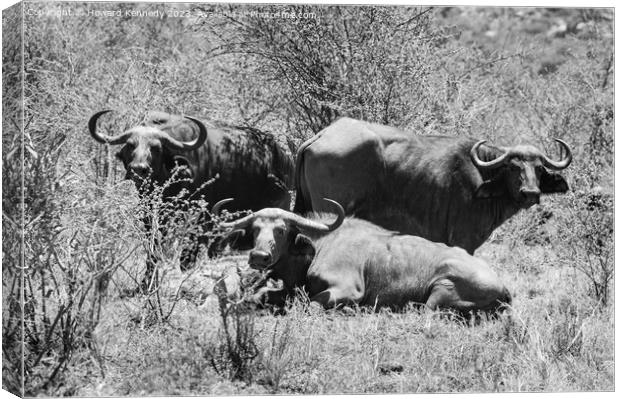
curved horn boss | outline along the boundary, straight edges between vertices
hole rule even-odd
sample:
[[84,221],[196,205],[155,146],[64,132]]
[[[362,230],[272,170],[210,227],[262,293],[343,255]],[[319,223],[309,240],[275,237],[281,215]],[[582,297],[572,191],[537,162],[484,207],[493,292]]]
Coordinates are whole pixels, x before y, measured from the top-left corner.
[[112,110],[104,110],[98,112],[91,116],[89,120],[88,125],[89,131],[92,137],[97,141],[104,144],[110,144],[114,145],[121,144],[125,143],[131,134],[132,133],[126,132],[122,133],[116,136],[110,136],[97,132],[97,122],[99,118],[103,115],[107,113],[112,112]]
[[545,167],[554,170],[562,170],[566,168],[571,164],[572,160],[572,153],[567,143],[562,140],[555,138],[554,140],[560,144],[564,148],[566,155],[561,160],[557,161],[552,160],[545,155],[542,156],[541,159]]
[[197,138],[191,141],[187,142],[181,141],[174,138],[166,133],[163,140],[168,147],[176,149],[180,151],[189,151],[194,150],[198,148],[203,145],[207,138],[207,130],[203,123],[199,120],[193,117],[185,116],[185,118],[193,122],[197,125],[199,129],[199,133]]
[[308,219],[296,214],[290,214],[292,215],[289,220],[290,222],[295,224],[299,229],[308,231],[321,232],[330,232],[335,230],[344,222],[345,212],[342,206],[336,201],[330,199],[324,198],[324,200],[332,204],[336,211],[337,217],[335,221],[330,224],[326,224]]
[[245,229],[248,225],[252,223],[256,217],[257,216],[253,213],[250,214],[240,219],[236,220],[232,222],[225,222],[219,223],[219,226],[225,229],[230,229],[234,230]]
[[488,170],[495,169],[503,165],[510,157],[510,153],[511,152],[507,151],[496,159],[489,161],[482,161],[479,157],[478,152],[478,148],[487,140],[480,140],[472,146],[470,153],[472,161],[477,168],[484,170]]
[[221,209],[224,205],[233,201],[235,200],[232,198],[227,198],[219,201],[215,204],[214,204],[212,208],[211,213],[216,216],[220,216]]
[[[230,222],[223,222],[219,223],[219,226],[224,229],[232,229],[233,231],[238,230],[245,229],[249,224],[253,222],[256,217],[256,213],[252,213],[240,219]],[[227,198],[219,201],[212,207],[211,213],[216,216],[219,216],[223,206],[235,200],[232,198]]]

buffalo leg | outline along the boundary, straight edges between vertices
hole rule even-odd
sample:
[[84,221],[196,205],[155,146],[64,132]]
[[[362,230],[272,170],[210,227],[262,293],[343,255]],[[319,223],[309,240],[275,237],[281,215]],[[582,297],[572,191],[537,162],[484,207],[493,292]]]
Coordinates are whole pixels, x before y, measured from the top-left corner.
[[491,311],[498,309],[502,302],[506,303],[510,303],[510,296],[507,290],[500,284],[479,284],[479,281],[469,281],[465,279],[455,278],[441,278],[434,283],[429,297],[426,302],[426,306],[433,310],[441,308],[451,308],[461,312],[467,312],[476,310]]
[[201,244],[206,244],[207,240],[203,233],[202,227],[208,226],[209,222],[208,216],[205,212],[201,212],[196,223],[199,228],[199,232],[193,231],[189,232],[184,243],[182,252],[180,256],[180,269],[184,272],[194,267],[197,259]]
[[184,246],[180,256],[180,265],[179,263],[180,270],[184,272],[194,267],[199,252],[200,244],[198,237],[194,235],[190,235],[188,239],[189,242],[187,246]]
[[199,252],[200,242],[199,237],[195,232],[190,232],[184,240],[183,244],[183,248],[181,254],[180,253],[179,266],[181,271],[184,272],[194,267]]
[[150,218],[146,218],[142,221],[144,222],[147,238],[153,234],[153,250],[147,246],[146,251],[147,252],[146,267],[145,273],[141,282],[138,288],[138,290],[145,294],[152,292],[158,286],[158,265],[161,261],[154,251],[159,249],[161,241],[160,237],[163,233],[163,229],[153,233],[151,220]]
[[207,257],[211,259],[216,257],[221,253],[223,249],[222,247],[225,245],[222,237],[216,237],[209,243],[207,251]]
[[450,279],[441,279],[436,282],[432,289],[430,296],[426,302],[426,306],[431,310],[435,310],[443,308],[452,308],[461,311],[467,311],[475,309],[477,305],[475,302],[463,300],[459,295],[455,287],[455,285]]
[[362,294],[355,292],[345,292],[349,290],[344,290],[336,288],[329,288],[315,295],[311,299],[310,301],[318,303],[326,309],[334,308],[343,305],[347,305],[351,306],[359,303],[362,298]]
[[330,290],[325,290],[315,295],[311,298],[311,302],[314,302],[320,304],[323,308],[327,309],[332,308],[336,306],[336,301],[332,298],[332,294]]
[[283,307],[286,302],[287,294],[286,290],[281,288],[265,287],[261,287],[257,292],[252,295],[251,300],[252,302],[263,306],[270,305],[279,307]]

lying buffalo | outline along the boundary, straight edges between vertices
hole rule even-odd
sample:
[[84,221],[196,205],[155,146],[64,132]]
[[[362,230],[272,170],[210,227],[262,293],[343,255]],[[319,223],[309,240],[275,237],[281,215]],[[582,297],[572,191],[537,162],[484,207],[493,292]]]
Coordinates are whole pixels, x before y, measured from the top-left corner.
[[280,291],[264,290],[266,302],[279,305],[299,287],[304,286],[311,300],[327,308],[354,304],[381,307],[401,308],[410,302],[425,304],[429,309],[450,308],[463,312],[475,310],[493,311],[511,302],[510,293],[484,260],[471,256],[462,249],[431,242],[422,238],[388,231],[367,221],[355,218],[345,218],[343,208],[335,201],[325,200],[337,213],[336,220],[328,224],[313,218],[306,218],[281,209],[267,208],[222,226],[233,231],[252,234],[255,245],[249,255],[249,265],[256,269],[268,269],[271,278],[283,280],[284,286]]
[[[150,195],[155,185],[164,186],[163,201],[170,202],[181,195],[184,199],[202,199],[211,204],[231,195],[239,199],[233,205],[233,210],[256,210],[268,207],[281,207],[289,210],[290,196],[287,186],[292,182],[293,164],[291,157],[278,145],[273,136],[247,127],[213,126],[207,127],[198,119],[160,112],[149,112],[141,124],[115,136],[110,136],[97,131],[97,121],[110,110],[96,112],[88,122],[89,132],[94,139],[102,144],[121,145],[116,157],[123,163],[126,170],[126,178],[133,180],[141,195]],[[199,241],[190,236],[190,247],[184,250],[181,259],[181,269],[187,269],[195,262]],[[147,272],[143,284],[150,279],[157,260],[151,253],[147,260]],[[174,168],[181,168],[183,178],[170,183]],[[155,221],[145,218],[144,222],[148,232]],[[166,233],[166,220],[159,220],[162,235]]]
[[541,194],[566,192],[569,186],[561,175],[549,171],[558,171],[568,167],[572,159],[568,144],[556,138],[567,154],[562,160],[552,160],[535,147],[528,145],[521,145],[505,148],[490,145],[483,141],[462,137],[422,136],[390,127],[343,117],[304,143],[297,152],[296,186],[297,192],[294,212],[302,214],[312,211],[325,211],[324,196],[342,203],[347,214],[368,220],[388,229],[463,248],[472,254],[490,235],[495,229],[521,209],[526,209],[539,202]]

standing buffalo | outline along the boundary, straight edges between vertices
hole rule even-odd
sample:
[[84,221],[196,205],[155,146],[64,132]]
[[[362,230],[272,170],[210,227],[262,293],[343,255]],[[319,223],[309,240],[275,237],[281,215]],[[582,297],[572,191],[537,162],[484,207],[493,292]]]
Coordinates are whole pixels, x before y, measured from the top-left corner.
[[521,209],[526,209],[539,202],[541,194],[566,192],[569,186],[561,175],[546,170],[562,170],[570,165],[572,157],[569,147],[561,140],[555,139],[565,149],[566,155],[561,161],[551,160],[535,147],[528,145],[501,148],[468,138],[439,136],[420,136],[390,127],[344,118],[337,121],[304,143],[298,151],[296,177],[297,194],[294,212],[299,213],[325,210],[321,198],[332,198],[343,205],[347,213],[373,222],[386,228],[463,248],[472,254],[490,235],[495,229]]
[[327,308],[354,304],[379,307],[403,308],[409,302],[425,304],[430,309],[451,308],[461,312],[477,310],[494,311],[511,302],[511,296],[497,276],[485,262],[468,254],[464,250],[429,241],[423,238],[391,232],[364,220],[344,217],[344,209],[335,201],[327,200],[325,204],[337,207],[337,219],[329,224],[307,218],[279,209],[264,209],[234,222],[222,224],[226,228],[252,232],[255,246],[249,255],[249,265],[256,269],[267,269],[271,278],[283,280],[283,290],[264,289],[260,294],[264,294],[268,303],[282,305],[286,297],[290,296],[296,287],[305,286],[311,300]]
[[[199,119],[160,112],[149,112],[141,125],[132,128],[116,136],[108,136],[97,131],[97,120],[110,110],[96,112],[90,119],[88,125],[91,136],[102,144],[122,145],[116,156],[123,162],[127,173],[126,178],[133,180],[142,195],[152,192],[153,184],[161,186],[168,182],[175,167],[182,167],[181,179],[165,186],[163,193],[163,201],[170,201],[185,190],[186,198],[201,198],[211,204],[226,197],[234,196],[237,200],[233,210],[257,210],[266,207],[278,207],[289,209],[290,197],[287,187],[291,183],[294,165],[290,156],[277,144],[272,135],[249,128],[221,126],[207,128]],[[185,249],[181,258],[181,268],[186,269],[194,263],[198,249],[198,240],[193,240],[191,247]],[[145,280],[150,279],[156,260],[151,253],[147,259],[147,273]],[[147,230],[151,230],[152,220],[144,220]]]

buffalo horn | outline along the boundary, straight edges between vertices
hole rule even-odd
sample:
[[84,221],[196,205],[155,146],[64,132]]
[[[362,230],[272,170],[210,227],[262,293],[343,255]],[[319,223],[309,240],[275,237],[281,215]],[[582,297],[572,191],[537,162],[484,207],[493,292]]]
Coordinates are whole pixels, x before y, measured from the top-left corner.
[[103,134],[97,132],[97,121],[99,117],[113,110],[104,110],[96,113],[89,119],[88,125],[89,131],[92,137],[97,141],[104,144],[113,144],[111,145],[121,144],[125,143],[129,137],[131,133],[126,132],[114,137]]
[[214,215],[219,216],[221,209],[224,205],[233,201],[235,200],[232,198],[227,198],[219,201],[212,207],[211,213]]
[[320,232],[328,232],[332,231],[336,229],[343,223],[345,215],[344,209],[342,207],[339,203],[335,201],[330,199],[324,198],[324,200],[332,204],[336,208],[337,218],[334,222],[329,225],[311,220],[295,214],[291,217],[290,221],[296,225],[299,229]]
[[476,167],[483,170],[488,169],[495,169],[501,166],[508,160],[510,155],[508,151],[507,151],[496,159],[486,162],[481,160],[478,155],[478,148],[487,140],[481,140],[472,146],[470,153],[473,162]]
[[[255,216],[253,213],[240,219],[236,220],[232,222],[223,222],[218,225],[225,229],[233,229],[233,234],[239,230],[243,230],[254,220]],[[219,216],[222,206],[233,201],[233,198],[227,198],[217,202],[213,207],[211,213],[216,216]]]
[[249,224],[253,222],[254,218],[256,217],[254,213],[251,214],[239,219],[232,222],[225,222],[219,223],[219,226],[224,229],[232,229],[234,230],[245,229]]
[[566,151],[566,156],[562,159],[558,161],[551,160],[546,156],[542,156],[542,160],[544,165],[548,168],[554,170],[560,170],[564,169],[569,166],[572,161],[572,154],[570,149],[568,145],[562,140],[555,138],[554,140],[558,142]]
[[185,142],[175,139],[166,133],[165,141],[167,146],[181,151],[189,151],[194,150],[198,148],[203,145],[206,140],[207,136],[207,130],[203,123],[197,119],[193,118],[194,117],[184,116],[189,120],[195,123],[199,128],[199,133],[198,137],[194,140],[189,142]]

